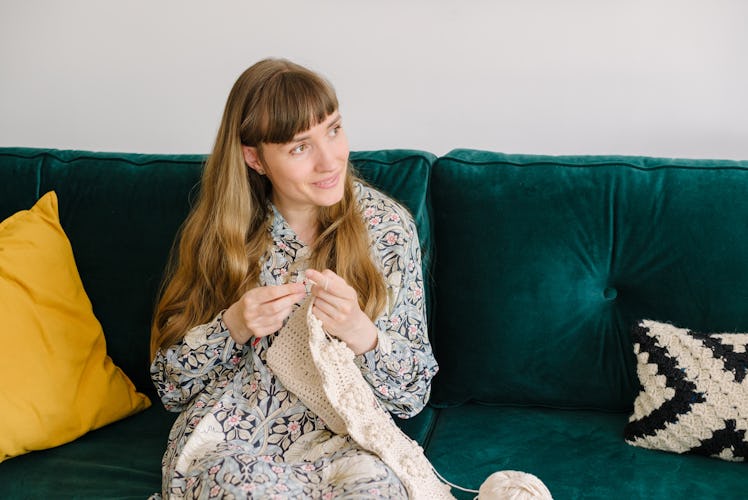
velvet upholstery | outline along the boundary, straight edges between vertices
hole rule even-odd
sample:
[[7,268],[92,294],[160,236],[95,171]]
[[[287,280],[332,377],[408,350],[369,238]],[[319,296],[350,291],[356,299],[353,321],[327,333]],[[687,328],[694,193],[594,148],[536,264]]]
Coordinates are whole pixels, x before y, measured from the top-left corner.
[[72,443],[60,447],[34,452],[7,460],[0,465],[0,499],[43,499],[62,498],[95,499],[109,498],[143,500],[153,493],[160,491],[161,475],[161,460],[169,430],[177,415],[167,411],[155,400],[153,406],[145,411],[87,434]]
[[[695,455],[679,455],[637,448],[626,444],[622,437],[622,430],[627,420],[626,414],[597,411],[490,406],[469,403],[462,406],[440,410],[426,452],[438,472],[451,482],[475,489],[492,473],[499,470],[518,470],[531,473],[542,479],[556,500],[571,499],[744,499],[745,495],[746,464],[729,462]],[[466,500],[474,498],[472,494],[456,495]]]
[[[526,470],[545,482],[556,500],[583,498],[744,498],[746,465],[697,456],[684,456],[632,447],[624,443],[623,432],[638,387],[629,326],[643,317],[674,322],[701,331],[748,331],[748,258],[748,162],[598,156],[548,157],[456,150],[439,159],[428,153],[405,150],[353,152],[350,159],[365,179],[405,204],[413,212],[421,239],[430,313],[430,334],[441,370],[433,382],[431,405],[415,418],[395,421],[424,448],[437,470],[452,482],[475,489],[492,472],[503,469]],[[0,219],[32,206],[40,195],[53,188],[58,194],[62,225],[70,239],[84,286],[104,330],[112,359],[155,404],[145,412],[96,430],[67,445],[10,459],[0,465],[0,498],[145,498],[160,488],[160,461],[174,414],[167,413],[156,399],[147,373],[149,324],[156,292],[171,244],[196,192],[203,155],[147,155],[9,148],[0,148]]]
[[498,404],[542,405],[556,408],[618,410],[630,409],[638,388],[630,332],[633,322],[643,318],[671,321],[701,331],[747,331],[746,290],[748,271],[748,162],[662,159],[634,157],[548,157],[456,150],[439,159],[433,168],[432,191],[437,257],[435,262],[436,294],[435,350],[442,370],[432,400],[441,407],[472,400]]

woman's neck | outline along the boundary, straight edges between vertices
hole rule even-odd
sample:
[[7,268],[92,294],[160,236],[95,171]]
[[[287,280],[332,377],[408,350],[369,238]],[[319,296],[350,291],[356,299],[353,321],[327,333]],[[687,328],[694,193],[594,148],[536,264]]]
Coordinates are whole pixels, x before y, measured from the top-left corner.
[[294,232],[299,240],[306,245],[311,245],[317,236],[318,232],[318,224],[317,211],[316,207],[300,209],[291,209],[276,205],[276,207],[286,221],[288,225]]
[[313,245],[318,233],[316,225],[311,228],[304,227],[299,229],[291,225],[291,227],[294,231],[298,239],[307,246]]

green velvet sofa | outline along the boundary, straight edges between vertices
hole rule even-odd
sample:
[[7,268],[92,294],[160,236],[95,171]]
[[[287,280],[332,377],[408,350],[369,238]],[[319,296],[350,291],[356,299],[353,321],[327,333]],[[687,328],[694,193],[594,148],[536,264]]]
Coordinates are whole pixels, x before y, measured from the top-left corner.
[[[508,469],[531,472],[544,481],[555,498],[746,498],[747,464],[638,448],[624,443],[623,432],[639,388],[630,332],[637,320],[647,318],[684,324],[702,331],[748,331],[748,162],[605,156],[552,157],[455,150],[442,157],[419,151],[384,150],[352,153],[351,159],[362,177],[408,206],[415,216],[421,238],[428,289],[430,335],[441,370],[434,381],[430,405],[415,418],[397,423],[424,447],[437,470],[453,483],[475,488],[493,471]],[[163,410],[148,377],[149,325],[156,292],[173,238],[195,194],[204,157],[195,155],[140,155],[0,147],[0,220],[30,207],[47,191],[57,191],[62,226],[70,239],[82,281],[105,332],[109,356],[154,403],[148,410],[91,432],[68,444],[12,458],[0,464],[0,498],[144,498],[160,489],[160,460],[174,415]]]

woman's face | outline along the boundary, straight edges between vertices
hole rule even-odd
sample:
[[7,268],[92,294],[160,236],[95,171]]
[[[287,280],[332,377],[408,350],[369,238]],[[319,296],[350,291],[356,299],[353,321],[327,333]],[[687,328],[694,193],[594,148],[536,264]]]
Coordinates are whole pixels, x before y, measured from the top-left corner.
[[333,205],[342,199],[349,154],[349,148],[347,138],[342,127],[342,118],[337,110],[315,126],[296,135],[290,142],[283,144],[263,144],[261,160],[256,148],[244,146],[244,154],[247,165],[262,174],[267,175],[272,185],[272,197],[274,205],[287,217],[293,213],[316,211],[316,207]]

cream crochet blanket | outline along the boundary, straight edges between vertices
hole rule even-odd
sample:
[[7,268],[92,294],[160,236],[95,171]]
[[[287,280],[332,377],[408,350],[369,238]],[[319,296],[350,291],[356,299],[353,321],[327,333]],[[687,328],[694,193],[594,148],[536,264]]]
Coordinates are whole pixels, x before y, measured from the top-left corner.
[[320,321],[312,313],[312,299],[308,298],[293,314],[274,340],[267,353],[267,364],[287,389],[292,392],[324,421],[333,432],[340,435],[349,435],[362,448],[379,456],[397,475],[405,487],[410,499],[453,499],[449,487],[438,479],[422,448],[399,429],[388,412],[382,408],[354,361],[354,353],[342,342],[326,334]]

